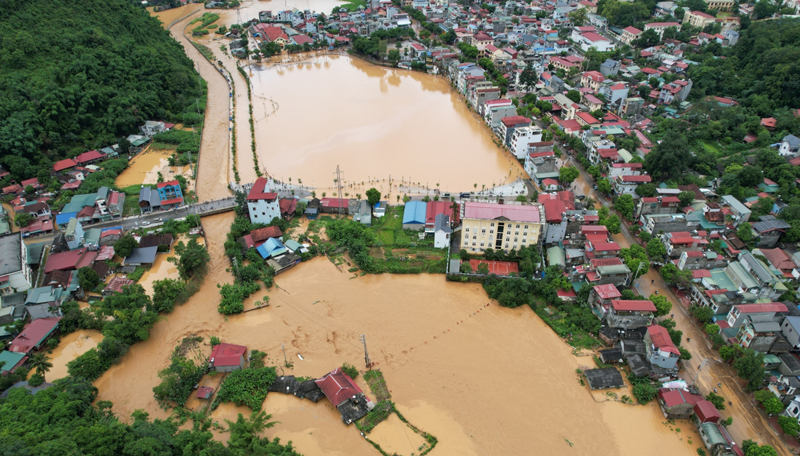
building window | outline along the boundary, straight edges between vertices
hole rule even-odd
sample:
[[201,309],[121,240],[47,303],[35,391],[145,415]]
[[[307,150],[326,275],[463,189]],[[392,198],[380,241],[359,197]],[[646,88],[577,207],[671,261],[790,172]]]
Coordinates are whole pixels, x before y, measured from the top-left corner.
[[494,230],[490,230],[490,232],[488,233],[493,234],[494,232]]
[[517,229],[521,227],[520,226],[518,223],[516,226]]
[[467,228],[469,227],[465,228],[465,232],[469,232],[469,228]]
[[528,225],[524,225],[524,229],[528,230],[526,229],[528,229]]
[[490,223],[490,226],[493,227],[494,227],[494,223]]

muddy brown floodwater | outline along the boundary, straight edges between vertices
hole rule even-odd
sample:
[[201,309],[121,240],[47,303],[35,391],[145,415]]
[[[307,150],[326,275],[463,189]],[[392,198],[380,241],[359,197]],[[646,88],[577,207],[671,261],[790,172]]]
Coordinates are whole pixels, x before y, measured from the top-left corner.
[[66,377],[68,373],[66,364],[91,349],[94,348],[102,341],[103,337],[100,332],[91,330],[78,330],[61,338],[58,346],[48,355],[51,359],[53,366],[50,371],[46,374],[46,380],[51,381]]
[[[155,325],[148,340],[133,346],[120,364],[113,366],[96,383],[100,400],[112,400],[116,414],[126,420],[135,409],[144,409],[154,417],[165,418],[169,413],[158,408],[151,390],[158,382],[158,371],[168,366],[171,349],[188,335],[216,336],[225,341],[265,351],[275,363],[282,361],[281,343],[295,366],[286,374],[317,377],[346,362],[363,367],[363,351],[358,336],[365,334],[372,359],[382,370],[396,405],[409,421],[440,439],[434,454],[454,455],[589,454],[593,455],[692,454],[702,444],[683,422],[669,427],[656,405],[632,406],[609,400],[604,393],[593,393],[579,383],[575,370],[594,367],[591,357],[574,357],[569,347],[528,308],[506,309],[491,303],[480,285],[447,283],[442,275],[369,275],[356,278],[338,271],[326,258],[313,259],[277,277],[278,289],[256,293],[250,300],[260,299],[266,292],[270,297],[270,307],[226,318],[217,312],[219,297],[216,283],[231,283],[223,246],[233,213],[203,218],[211,261],[205,283],[194,297]],[[262,408],[281,423],[265,434],[293,441],[300,452],[309,455],[367,455],[376,453],[353,426],[345,426],[326,399],[316,404],[271,392]],[[391,420],[378,426],[375,436],[403,455],[417,442],[411,438],[406,445]],[[226,155],[201,154],[200,188],[209,194],[226,191],[214,176],[205,181],[202,171],[224,162]],[[216,420],[231,419],[247,409],[225,404],[212,414]],[[357,76],[360,64],[348,59],[327,59],[331,66],[342,65],[343,70]],[[403,83],[422,91],[425,85],[412,78]],[[415,109],[400,99],[398,111]],[[322,125],[307,121],[308,134]],[[334,97],[336,85],[323,84]],[[613,393],[631,395],[629,387]],[[209,99],[214,89],[222,86],[209,84]],[[292,132],[306,134],[299,126]],[[291,70],[300,73],[317,70]],[[406,138],[417,132],[407,131]]]

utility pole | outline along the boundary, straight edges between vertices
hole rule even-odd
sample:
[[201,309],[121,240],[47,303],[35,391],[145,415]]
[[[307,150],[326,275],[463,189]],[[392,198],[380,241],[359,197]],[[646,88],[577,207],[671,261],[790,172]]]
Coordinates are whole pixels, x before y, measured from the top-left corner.
[[283,343],[281,344],[284,356],[285,361],[285,365],[288,365],[288,361],[286,357],[285,348]]
[[363,344],[364,348],[365,358],[365,363],[367,368],[370,368],[371,364],[372,364],[369,357],[367,349],[366,340],[365,335],[361,335],[361,340]]
[[340,216],[344,214],[343,210],[344,210],[343,206],[342,195],[342,186],[340,174],[340,170],[339,165],[337,165],[336,172],[337,193],[338,197],[339,210]]

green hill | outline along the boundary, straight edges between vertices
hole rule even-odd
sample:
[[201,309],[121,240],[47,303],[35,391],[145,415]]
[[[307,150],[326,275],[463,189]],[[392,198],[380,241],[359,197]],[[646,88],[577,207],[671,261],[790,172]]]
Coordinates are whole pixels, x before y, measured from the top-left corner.
[[148,119],[179,120],[183,111],[195,112],[194,99],[202,95],[203,89],[192,62],[184,53],[181,45],[170,36],[157,19],[150,17],[146,11],[124,0],[4,0],[0,9],[0,161],[16,180],[36,175],[38,169],[49,168],[52,162],[87,150],[112,144],[120,137],[136,132],[139,124]]

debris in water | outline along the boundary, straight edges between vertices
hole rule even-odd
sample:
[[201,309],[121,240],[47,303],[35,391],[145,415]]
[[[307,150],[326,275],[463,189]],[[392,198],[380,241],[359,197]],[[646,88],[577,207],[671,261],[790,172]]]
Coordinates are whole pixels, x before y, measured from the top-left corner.
[[300,354],[298,354],[298,356],[300,360],[304,360],[303,356]]
[[571,448],[572,446],[573,448],[573,443],[568,440],[569,439],[564,438],[565,442],[567,442]]

